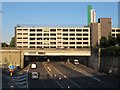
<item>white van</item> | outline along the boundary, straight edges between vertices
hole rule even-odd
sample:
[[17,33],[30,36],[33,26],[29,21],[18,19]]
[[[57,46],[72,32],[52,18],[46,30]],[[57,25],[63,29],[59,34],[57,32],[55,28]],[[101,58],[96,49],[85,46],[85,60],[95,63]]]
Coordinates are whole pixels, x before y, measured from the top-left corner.
[[77,65],[79,64],[79,61],[76,59],[74,59],[74,64]]
[[31,69],[36,69],[37,67],[38,66],[34,63],[32,64],[31,65]]

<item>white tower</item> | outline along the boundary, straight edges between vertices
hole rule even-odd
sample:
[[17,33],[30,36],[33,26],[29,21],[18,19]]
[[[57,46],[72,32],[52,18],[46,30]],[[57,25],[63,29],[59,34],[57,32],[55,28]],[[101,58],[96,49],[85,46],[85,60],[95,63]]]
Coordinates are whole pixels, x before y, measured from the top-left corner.
[[91,23],[95,23],[96,21],[96,13],[94,9],[92,9],[91,12]]

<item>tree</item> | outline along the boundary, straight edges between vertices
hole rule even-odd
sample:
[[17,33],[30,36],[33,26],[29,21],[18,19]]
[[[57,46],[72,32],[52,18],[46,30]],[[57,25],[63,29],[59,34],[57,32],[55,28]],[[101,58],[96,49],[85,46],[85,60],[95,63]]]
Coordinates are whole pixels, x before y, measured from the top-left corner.
[[12,37],[10,44],[10,47],[14,47],[15,45],[15,37]]
[[118,45],[120,46],[120,34],[118,34],[116,40]]
[[116,38],[110,35],[108,37],[108,42],[109,46],[115,46],[117,43]]
[[108,48],[108,39],[107,41],[106,37],[101,37],[100,43],[100,47],[106,48],[107,46]]
[[7,45],[4,41],[4,43],[2,43],[2,47],[8,47],[8,43]]

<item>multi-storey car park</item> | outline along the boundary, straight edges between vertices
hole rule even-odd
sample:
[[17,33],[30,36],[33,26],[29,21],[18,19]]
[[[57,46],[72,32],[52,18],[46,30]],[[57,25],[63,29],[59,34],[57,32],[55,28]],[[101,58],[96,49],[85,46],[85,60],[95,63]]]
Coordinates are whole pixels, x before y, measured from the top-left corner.
[[70,28],[64,27],[66,28],[62,27],[28,27],[18,26],[15,28],[16,46],[16,47],[21,48],[79,48],[90,47],[90,29],[89,27],[77,28],[79,27],[72,28],[68,27]]
[[117,37],[118,34],[120,34],[120,28],[112,28],[112,32],[111,33],[113,37]]

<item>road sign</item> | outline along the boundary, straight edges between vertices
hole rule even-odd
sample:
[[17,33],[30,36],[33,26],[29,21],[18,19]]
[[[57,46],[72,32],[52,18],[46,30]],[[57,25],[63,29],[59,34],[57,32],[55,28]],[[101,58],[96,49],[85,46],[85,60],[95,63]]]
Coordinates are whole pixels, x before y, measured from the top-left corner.
[[14,69],[14,65],[9,65],[8,68],[10,69]]

